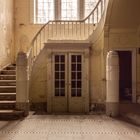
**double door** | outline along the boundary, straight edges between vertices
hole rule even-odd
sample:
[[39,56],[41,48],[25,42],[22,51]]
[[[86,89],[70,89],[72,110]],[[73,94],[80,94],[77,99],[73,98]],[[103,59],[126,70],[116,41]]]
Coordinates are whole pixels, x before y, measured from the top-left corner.
[[59,112],[82,113],[87,112],[86,107],[87,104],[88,106],[88,101],[85,101],[90,99],[86,98],[87,97],[88,97],[87,93],[85,89],[86,88],[85,81],[87,79],[84,79],[85,71],[86,68],[85,67],[84,55],[81,53],[54,53],[52,56],[52,89],[51,104],[52,112]]

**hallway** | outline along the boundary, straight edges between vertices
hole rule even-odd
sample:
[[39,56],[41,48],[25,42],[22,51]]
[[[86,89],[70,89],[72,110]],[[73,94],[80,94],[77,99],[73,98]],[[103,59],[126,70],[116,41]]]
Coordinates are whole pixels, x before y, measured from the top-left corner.
[[140,127],[118,120],[108,117],[104,115],[62,115],[34,115],[30,114],[28,117],[23,120],[13,121],[0,121],[0,140],[138,140],[140,136]]

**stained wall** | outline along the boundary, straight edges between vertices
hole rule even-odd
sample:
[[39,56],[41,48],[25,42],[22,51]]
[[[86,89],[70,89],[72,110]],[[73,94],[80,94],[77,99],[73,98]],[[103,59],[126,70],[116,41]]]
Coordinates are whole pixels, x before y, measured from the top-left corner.
[[14,50],[15,52],[14,47],[14,22],[13,24],[14,20],[13,16],[14,6],[13,8],[14,1],[12,0],[0,0],[0,69],[4,66],[5,66],[10,63],[14,61]]

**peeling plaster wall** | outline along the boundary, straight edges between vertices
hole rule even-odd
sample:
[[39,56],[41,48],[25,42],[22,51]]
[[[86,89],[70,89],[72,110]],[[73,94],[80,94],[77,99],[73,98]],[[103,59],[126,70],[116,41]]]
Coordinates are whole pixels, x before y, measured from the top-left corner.
[[14,38],[13,21],[13,0],[0,0],[0,69],[4,66],[14,61]]

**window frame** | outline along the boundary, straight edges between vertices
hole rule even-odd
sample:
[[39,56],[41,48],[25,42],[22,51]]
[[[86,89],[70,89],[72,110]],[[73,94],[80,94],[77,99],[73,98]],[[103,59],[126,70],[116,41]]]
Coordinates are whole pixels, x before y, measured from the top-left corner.
[[[78,19],[73,19],[75,20],[83,19],[86,15],[84,14],[86,13],[85,8],[85,1],[87,0],[77,0],[77,18]],[[35,14],[35,10],[34,1],[39,1],[37,0],[30,0],[30,23],[37,25],[40,24],[44,24],[47,22],[37,22],[36,17],[38,16]],[[54,13],[53,11],[54,15],[54,20],[61,20],[61,9],[62,5],[61,4],[61,0],[52,0],[54,1],[53,3],[54,7],[53,5]],[[74,20],[72,19],[71,19],[68,20]],[[50,20],[49,18],[48,22]]]

